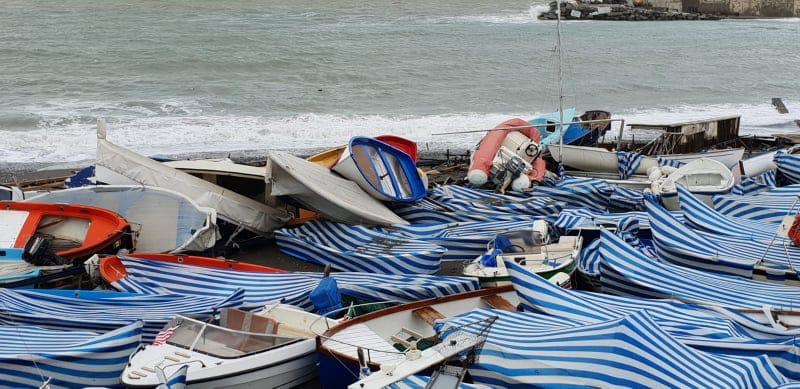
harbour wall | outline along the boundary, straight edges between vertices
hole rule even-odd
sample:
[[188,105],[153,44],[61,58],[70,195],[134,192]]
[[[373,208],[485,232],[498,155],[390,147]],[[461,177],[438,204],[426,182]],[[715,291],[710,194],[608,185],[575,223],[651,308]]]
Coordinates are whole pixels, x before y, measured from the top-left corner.
[[729,16],[758,17],[800,17],[800,0],[649,0],[648,2],[652,7],[663,8],[677,11]]

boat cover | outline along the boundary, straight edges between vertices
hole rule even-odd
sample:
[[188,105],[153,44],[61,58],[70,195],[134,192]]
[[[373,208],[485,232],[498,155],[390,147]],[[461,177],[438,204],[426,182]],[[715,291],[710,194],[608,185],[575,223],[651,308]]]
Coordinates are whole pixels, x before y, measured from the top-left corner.
[[442,257],[447,249],[431,243],[400,236],[387,234],[359,225],[351,225],[325,221],[310,221],[298,227],[281,229],[275,232],[276,241],[282,252],[299,259],[322,265],[329,265],[338,270],[384,274],[434,274],[440,269]]
[[800,209],[800,202],[797,201],[797,195],[800,194],[800,185],[793,185],[781,188],[774,188],[766,191],[751,195],[742,196],[730,195],[721,195],[713,196],[714,208],[721,213],[729,216],[761,222],[780,224],[785,216],[789,216],[797,214]]
[[488,221],[430,224],[415,224],[385,228],[377,228],[378,231],[404,239],[413,239],[428,242],[443,247],[447,250],[442,257],[442,261],[463,261],[472,260],[481,255],[485,254],[488,244],[498,233],[519,230],[532,230],[534,221],[501,221]]
[[[608,225],[616,225],[624,219],[633,218],[637,220],[639,229],[650,229],[648,215],[646,212],[636,211],[616,213],[600,212],[582,208],[576,208],[574,209],[566,209],[561,212],[558,218],[554,223],[554,227],[558,228],[563,231],[586,229],[595,229],[601,226]],[[673,217],[682,222],[684,221],[682,212],[672,212]]]
[[785,375],[793,379],[800,379],[800,353],[797,348],[798,341],[796,337],[800,331],[779,329],[759,322],[750,317],[731,309],[706,307],[673,300],[643,299],[615,296],[607,294],[568,290],[555,285],[515,263],[507,262],[508,271],[521,302],[526,309],[546,314],[552,317],[581,324],[591,324],[624,317],[644,309],[660,327],[683,343],[698,349],[731,355],[752,355],[767,354],[775,366]]
[[[548,326],[531,319],[532,315],[498,311],[477,310],[436,324],[439,335],[446,342],[449,335],[462,331],[477,333],[475,329],[465,325],[492,316],[499,317],[492,326],[477,362],[469,370],[475,382],[500,387],[527,387],[548,388],[579,387],[612,388],[721,387],[732,388],[775,387],[789,382],[766,356],[735,356],[705,352],[685,345],[660,327],[648,310],[640,310],[622,317],[587,325]],[[543,319],[548,317],[541,315],[535,315]]]
[[678,184],[677,188],[680,201],[680,206],[685,215],[685,219],[688,225],[697,229],[719,235],[738,237],[748,240],[768,241],[775,239],[777,243],[787,239],[777,235],[778,225],[775,224],[736,218],[722,214],[702,201],[682,186]]
[[519,215],[556,217],[565,206],[565,203],[546,197],[526,197],[522,198],[488,191],[474,189],[455,185],[446,185],[433,188],[429,194],[430,198],[454,210],[472,212],[476,210],[492,211],[517,214]]
[[[121,256],[120,259],[127,269],[128,275],[111,284],[118,291],[155,294],[178,294],[220,299],[238,290],[243,290],[242,307],[253,310],[278,301],[311,311],[314,307],[307,295],[316,288],[323,277],[323,273],[259,273],[216,269],[157,261],[144,260]],[[464,277],[418,275],[388,275],[364,273],[333,272],[330,276],[336,279],[339,291],[345,295],[365,302],[391,301],[410,302],[475,290],[479,287],[477,279]]]
[[144,252],[165,252],[202,251],[214,247],[219,233],[216,226],[216,213],[214,209],[200,207],[191,199],[177,192],[155,187],[141,186],[125,186],[106,185],[102,186],[89,186],[46,193],[27,200],[34,202],[77,204],[99,207],[113,211],[137,227],[136,250]]
[[765,266],[777,268],[790,268],[800,266],[800,249],[778,242],[771,245],[767,242],[723,235],[695,230],[679,222],[666,209],[649,198],[647,209],[650,220],[651,231],[659,258],[684,266],[722,274],[736,275],[751,278],[754,266]]
[[773,160],[777,168],[781,180],[786,184],[800,184],[800,155],[794,155],[782,150],[776,152]]
[[765,305],[788,311],[799,311],[797,302],[800,297],[800,288],[718,274],[666,263],[653,261],[626,243],[622,239],[607,231],[602,231],[600,251],[602,256],[601,277],[604,292],[620,295],[653,298],[674,298],[688,303],[711,304],[737,309],[742,308],[762,309]]
[[472,209],[465,209],[461,206],[451,207],[427,197],[417,202],[409,204],[407,203],[396,204],[392,206],[395,213],[410,223],[417,224],[441,224],[480,221],[532,221],[540,219],[546,219],[549,217],[543,216],[535,216],[506,212],[500,208],[477,207]]
[[[615,234],[620,237],[627,243],[641,252],[650,258],[656,259],[657,255],[652,247],[641,241],[639,237],[640,225],[638,218],[630,217],[623,217],[616,222]],[[600,239],[594,239],[588,245],[584,245],[578,261],[578,268],[581,273],[599,282],[600,272],[600,267],[602,258],[600,254]]]
[[102,335],[87,331],[62,331],[29,326],[0,326],[0,386],[8,388],[13,387],[44,387],[46,380],[49,387],[117,387],[120,383],[120,377],[129,360],[129,356],[140,346],[142,332],[142,321],[137,321]]
[[775,170],[769,171],[753,177],[744,178],[739,184],[737,184],[731,189],[731,193],[735,195],[750,195],[774,189],[777,185],[777,175]]
[[[616,154],[618,162],[618,170],[619,178],[623,180],[628,178],[633,175],[639,168],[643,159],[645,157],[639,153],[633,152],[617,151]],[[666,166],[678,168],[686,163],[675,160],[672,160],[660,157],[646,157],[647,158],[654,158],[659,166]]]
[[286,223],[292,217],[284,210],[274,208],[189,174],[170,167],[151,159],[116,145],[106,140],[104,129],[98,129],[98,136],[96,165],[126,177],[140,184],[164,188],[181,193],[195,201],[200,206],[215,209],[219,217],[228,222],[240,226],[258,234],[267,234]]
[[240,289],[223,296],[193,296],[172,294],[154,295],[111,292],[56,290],[22,290],[0,289],[0,324],[44,327],[58,330],[108,332],[138,320],[144,320],[142,342],[151,342],[159,331],[177,314],[206,319],[223,307],[239,307],[243,304],[244,291]]
[[601,179],[567,176],[563,176],[552,183],[534,188],[532,195],[536,197],[543,196],[564,203],[569,207],[590,209],[596,211],[605,211],[610,209],[626,211],[643,209],[643,196],[642,192],[611,185]]

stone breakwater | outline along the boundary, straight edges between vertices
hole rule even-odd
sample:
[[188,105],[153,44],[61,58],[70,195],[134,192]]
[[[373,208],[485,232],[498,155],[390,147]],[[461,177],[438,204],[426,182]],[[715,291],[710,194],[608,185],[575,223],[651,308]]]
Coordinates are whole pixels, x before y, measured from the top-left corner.
[[[589,4],[574,2],[562,2],[561,7],[561,12],[562,20],[603,20],[626,21],[659,21],[682,20],[720,20],[719,16],[697,13],[680,12],[668,10],[661,8],[651,8],[635,7],[619,4]],[[557,5],[555,1],[550,4],[550,10],[539,15],[539,19],[544,20],[557,20]]]

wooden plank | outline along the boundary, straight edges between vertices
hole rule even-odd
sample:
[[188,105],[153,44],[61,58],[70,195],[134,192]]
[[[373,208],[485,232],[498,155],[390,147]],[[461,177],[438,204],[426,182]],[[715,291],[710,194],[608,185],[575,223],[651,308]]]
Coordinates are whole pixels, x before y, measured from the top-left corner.
[[493,308],[506,311],[514,312],[516,311],[516,307],[506,299],[499,295],[495,294],[488,296],[482,297],[482,300],[487,304]]
[[772,103],[780,114],[785,114],[789,113],[788,109],[787,108],[783,102],[781,98],[772,98]]
[[433,326],[436,321],[445,318],[445,316],[430,306],[425,306],[427,307],[420,308],[412,311],[414,315],[423,320],[430,325]]

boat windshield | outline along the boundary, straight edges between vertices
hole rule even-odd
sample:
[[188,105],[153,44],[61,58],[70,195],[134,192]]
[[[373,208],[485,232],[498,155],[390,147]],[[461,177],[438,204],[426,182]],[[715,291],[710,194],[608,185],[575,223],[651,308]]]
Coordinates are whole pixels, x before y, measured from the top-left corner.
[[173,333],[167,341],[168,344],[220,358],[237,358],[251,354],[262,352],[302,340],[301,338],[285,337],[272,334],[262,334],[238,331],[183,317],[172,322],[166,328],[175,328]]

